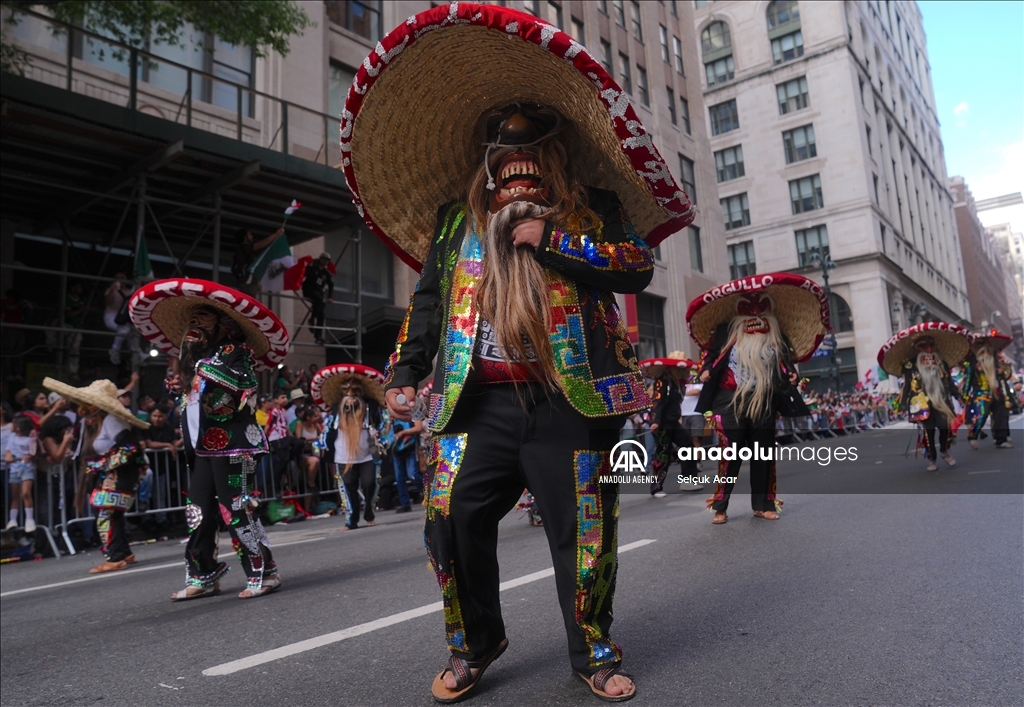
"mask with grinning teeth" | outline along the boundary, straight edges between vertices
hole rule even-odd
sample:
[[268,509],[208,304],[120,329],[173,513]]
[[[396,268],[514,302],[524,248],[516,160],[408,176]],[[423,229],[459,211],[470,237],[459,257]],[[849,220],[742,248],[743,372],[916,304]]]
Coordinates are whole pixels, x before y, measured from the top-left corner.
[[[487,187],[490,192],[488,211],[493,214],[514,201],[522,201],[550,207],[550,187],[546,180],[538,149],[541,144],[561,131],[564,124],[561,116],[552,109],[530,104],[515,104],[486,114],[481,119],[488,146],[484,158],[489,177]],[[492,162],[499,160],[497,166]]]

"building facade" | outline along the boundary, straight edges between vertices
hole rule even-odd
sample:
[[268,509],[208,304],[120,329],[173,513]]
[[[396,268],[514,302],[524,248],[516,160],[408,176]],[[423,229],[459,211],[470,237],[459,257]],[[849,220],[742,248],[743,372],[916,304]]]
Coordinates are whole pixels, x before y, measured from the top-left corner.
[[978,218],[973,195],[962,177],[956,176],[949,179],[949,189],[953,196],[956,221],[959,237],[970,310],[969,320],[974,328],[982,328],[993,323],[993,313],[998,312],[1002,314],[1009,312],[1005,275],[1007,268],[1006,258],[1000,246],[985,229]]
[[[728,244],[730,277],[777,271],[795,271],[823,284],[820,255],[836,263],[828,276],[833,294],[832,315],[842,386],[849,386],[873,367],[878,349],[895,331],[921,320],[959,321],[968,318],[967,294],[951,196],[949,192],[921,17],[915,2],[876,0],[869,2],[737,2],[696,2],[695,25],[700,46],[705,103]],[[835,386],[827,357],[815,358],[802,367],[816,387]]]
[[1002,317],[996,317],[992,325],[1003,329],[1007,328],[1014,338],[1015,360],[1018,365],[1024,364],[1024,234],[1012,231],[1010,223],[1004,223],[985,228],[986,234],[995,241],[1004,258],[1004,275],[1007,305]]

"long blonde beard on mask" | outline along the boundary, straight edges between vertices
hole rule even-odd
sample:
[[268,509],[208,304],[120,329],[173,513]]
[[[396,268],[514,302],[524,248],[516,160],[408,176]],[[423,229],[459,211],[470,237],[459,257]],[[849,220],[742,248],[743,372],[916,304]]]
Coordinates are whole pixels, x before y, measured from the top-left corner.
[[733,399],[733,410],[737,419],[761,420],[771,415],[775,373],[779,365],[778,359],[783,344],[777,319],[769,312],[760,317],[769,323],[770,330],[766,333],[745,333],[744,328],[747,316],[735,316],[730,326],[730,341],[734,342],[734,348],[739,369],[736,382],[737,386]]
[[979,352],[976,356],[980,369],[984,373],[989,389],[992,390],[997,387],[997,375],[994,356],[989,352]]
[[931,408],[941,413],[949,419],[955,416],[946,401],[946,389],[941,376],[941,365],[923,365],[920,359],[922,355],[918,355],[917,364],[924,392],[928,399]]
[[[484,266],[478,297],[480,312],[490,324],[507,363],[525,366],[535,377],[553,390],[561,389],[548,334],[551,324],[551,313],[548,284],[543,267],[535,260],[533,250],[530,246],[515,247],[512,242],[512,222],[525,218],[542,218],[550,209],[528,202],[512,202],[490,216],[484,231]],[[537,360],[530,361],[531,349]]]
[[365,405],[358,398],[354,410],[345,411],[346,400],[343,400],[339,406],[339,427],[344,436],[350,459],[345,463],[344,473],[348,472],[353,466],[352,458],[357,454],[365,420]]

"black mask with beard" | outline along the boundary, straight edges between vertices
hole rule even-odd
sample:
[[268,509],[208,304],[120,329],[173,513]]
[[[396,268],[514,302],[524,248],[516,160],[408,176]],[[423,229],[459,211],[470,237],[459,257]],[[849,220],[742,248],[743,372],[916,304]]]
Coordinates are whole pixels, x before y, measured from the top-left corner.
[[213,353],[218,332],[219,324],[211,331],[199,326],[192,327],[186,334],[182,341],[180,359],[181,373],[190,377],[194,374],[196,364],[200,360],[207,357]]

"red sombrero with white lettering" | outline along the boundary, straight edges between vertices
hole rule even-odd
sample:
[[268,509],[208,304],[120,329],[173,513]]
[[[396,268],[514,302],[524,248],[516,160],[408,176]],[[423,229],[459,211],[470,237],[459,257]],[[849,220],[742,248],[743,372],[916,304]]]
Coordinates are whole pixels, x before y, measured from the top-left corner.
[[482,113],[516,103],[538,104],[555,109],[567,120],[564,143],[579,174],[588,175],[588,185],[616,192],[637,233],[652,247],[691,223],[696,213],[631,106],[629,97],[591,54],[571,36],[535,16],[491,4],[453,2],[415,14],[385,36],[363,62],[348,93],[341,123],[342,166],[356,207],[372,231],[404,261],[418,271],[428,252],[438,206],[464,196],[465,180],[478,166],[485,150],[476,134]]
[[907,328],[892,336],[880,349],[877,356],[877,361],[885,371],[896,376],[903,376],[902,365],[915,358],[915,347],[919,340],[931,338],[934,342],[936,351],[942,360],[949,366],[956,366],[963,362],[970,350],[971,342],[971,332],[962,326],[941,322],[925,322]]
[[310,385],[310,393],[315,403],[326,411],[330,411],[342,398],[341,390],[344,384],[353,380],[357,380],[368,397],[372,397],[379,405],[384,406],[385,402],[383,383],[385,378],[383,373],[371,367],[354,363],[331,364],[319,370],[314,376]]
[[691,302],[686,313],[687,327],[691,337],[703,349],[709,346],[717,326],[730,322],[736,315],[756,315],[767,309],[777,318],[782,332],[791,345],[793,360],[797,362],[809,359],[830,329],[829,303],[824,290],[810,279],[792,273],[771,273],[743,278],[712,288]]
[[285,359],[288,352],[290,338],[286,327],[271,310],[257,299],[229,287],[205,280],[188,278],[173,278],[152,282],[138,289],[132,296],[129,303],[129,314],[133,324],[143,336],[161,351],[175,357],[180,355],[180,344],[188,329],[188,324],[194,308],[201,306],[213,307],[225,313],[238,323],[245,335],[247,345],[253,350],[257,371],[274,368]]
[[1001,351],[1012,343],[1012,337],[1008,335],[1000,333],[997,329],[993,328],[987,332],[971,334],[971,340],[972,346],[976,350],[983,345],[987,345],[990,351],[995,354]]

